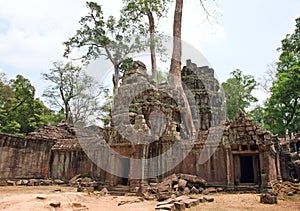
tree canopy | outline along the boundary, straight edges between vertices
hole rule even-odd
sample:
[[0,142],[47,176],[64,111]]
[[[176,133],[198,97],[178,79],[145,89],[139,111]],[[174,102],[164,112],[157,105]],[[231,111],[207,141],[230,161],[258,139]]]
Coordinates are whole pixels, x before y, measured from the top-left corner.
[[46,107],[41,100],[35,97],[35,89],[28,79],[25,78],[21,75],[17,75],[15,79],[10,80],[8,84],[5,80],[0,80],[0,131],[3,132],[15,134],[27,134],[33,131],[37,128],[45,124],[50,124],[54,123],[55,119],[55,115],[53,111]]
[[286,129],[292,132],[299,132],[300,128],[300,105],[299,107],[300,99],[300,18],[296,18],[296,28],[293,34],[287,34],[285,38],[282,41],[282,46],[278,49],[280,53],[279,59],[277,63],[277,68],[276,77],[271,87],[271,94],[270,98],[266,101],[265,120],[267,129],[268,129],[274,133],[284,135]]
[[235,70],[230,73],[231,77],[221,84],[223,90],[225,95],[225,107],[227,118],[231,120],[234,118],[237,113],[239,109],[242,109],[243,111],[250,106],[250,104],[258,101],[258,100],[255,96],[254,98],[252,91],[256,88],[257,84],[256,80],[255,79],[252,75],[244,75],[241,70],[237,69],[238,70]]
[[[76,34],[64,43],[66,47],[65,54],[66,57],[70,56],[74,48],[82,50],[82,58],[85,63],[102,56],[110,61],[114,67],[113,84],[115,92],[117,89],[120,77],[120,68],[123,62],[128,60],[129,55],[132,53],[138,52],[144,49],[145,47],[144,39],[145,31],[144,25],[141,24],[137,26],[131,24],[122,16],[118,19],[112,16],[105,18],[103,14],[102,7],[95,2],[87,2],[86,5],[90,12],[79,21],[81,28],[77,30]],[[133,35],[139,35],[134,37]]]
[[106,88],[96,81],[90,76],[80,67],[74,65],[70,62],[66,63],[60,61],[53,63],[54,67],[50,69],[50,73],[42,73],[44,79],[50,81],[52,84],[44,92],[43,96],[47,98],[50,105],[61,110],[64,114],[65,118],[68,122],[73,123],[84,126],[88,125],[91,122],[96,119],[90,119],[94,116],[97,116],[97,112],[99,112],[101,106],[100,103],[101,97],[105,97],[109,91]]

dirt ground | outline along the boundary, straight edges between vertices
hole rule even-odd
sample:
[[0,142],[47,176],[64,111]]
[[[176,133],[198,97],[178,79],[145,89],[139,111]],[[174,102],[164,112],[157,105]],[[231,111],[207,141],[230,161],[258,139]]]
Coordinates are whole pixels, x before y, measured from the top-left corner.
[[[154,211],[157,201],[141,201],[138,197],[120,196],[101,196],[97,195],[97,191],[95,194],[79,193],[74,188],[57,186],[39,187],[0,187],[0,210],[15,211],[87,211],[85,210],[94,211]],[[259,194],[236,194],[218,193],[209,195],[215,199],[215,201],[211,203],[203,203],[190,209],[185,209],[190,211],[207,210],[259,210],[271,211],[281,210],[290,211],[300,210],[300,195],[297,195],[290,197],[286,200],[279,200],[278,205],[268,205],[259,203]],[[49,205],[53,202],[61,202],[61,208],[54,208]],[[62,191],[54,191],[59,189]]]

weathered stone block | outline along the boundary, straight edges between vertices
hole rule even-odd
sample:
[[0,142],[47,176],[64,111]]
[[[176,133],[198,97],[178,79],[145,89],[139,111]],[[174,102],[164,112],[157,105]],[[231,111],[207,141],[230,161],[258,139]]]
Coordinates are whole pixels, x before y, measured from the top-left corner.
[[277,196],[272,195],[269,193],[264,193],[260,195],[260,203],[271,204],[277,204]]
[[185,186],[186,188],[187,182],[187,181],[183,179],[179,179],[178,184],[179,188],[182,190],[184,190]]
[[181,202],[174,202],[175,210],[176,211],[180,211],[185,210],[185,204]]

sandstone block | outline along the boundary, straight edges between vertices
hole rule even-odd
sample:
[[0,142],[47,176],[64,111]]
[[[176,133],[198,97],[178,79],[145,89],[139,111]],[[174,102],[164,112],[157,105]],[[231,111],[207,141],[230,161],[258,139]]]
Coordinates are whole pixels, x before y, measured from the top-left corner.
[[177,211],[181,211],[185,209],[185,204],[181,202],[174,202],[175,210]]
[[184,190],[185,186],[186,188],[187,182],[187,181],[183,179],[179,179],[178,184],[179,188],[183,190]]
[[272,195],[268,193],[264,193],[260,195],[260,203],[271,204],[277,204],[277,196]]
[[51,206],[55,208],[56,208],[61,206],[61,202],[51,202],[50,205]]

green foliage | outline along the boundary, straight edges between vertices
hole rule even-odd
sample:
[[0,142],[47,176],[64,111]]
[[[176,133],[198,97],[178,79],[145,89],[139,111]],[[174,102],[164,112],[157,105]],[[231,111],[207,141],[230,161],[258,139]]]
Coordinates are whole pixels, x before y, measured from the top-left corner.
[[250,106],[251,103],[259,101],[257,99],[257,98],[252,95],[252,91],[256,88],[257,84],[257,83],[253,76],[251,75],[243,75],[242,71],[238,69],[230,73],[232,77],[228,79],[224,82],[221,85],[225,94],[225,98],[226,102],[225,106],[227,118],[231,120],[234,118],[237,113],[239,109],[242,109],[243,111]]
[[145,48],[144,40],[142,38],[145,33],[145,29],[143,25],[136,26],[132,25],[122,17],[118,20],[114,17],[110,16],[106,19],[104,18],[102,8],[101,6],[94,2],[87,2],[86,4],[89,11],[88,15],[81,18],[80,23],[81,27],[74,36],[64,43],[66,47],[64,56],[68,57],[74,48],[79,49],[84,52],[82,58],[84,62],[88,62],[91,60],[102,56],[110,61],[114,67],[114,74],[113,81],[115,91],[118,86],[119,78],[119,69],[125,59],[127,61],[129,54],[139,52]]
[[259,105],[255,107],[255,108],[248,112],[248,114],[254,122],[258,125],[263,128],[265,128],[264,118],[265,114],[265,108],[262,106]]
[[120,67],[120,72],[123,73],[130,69],[132,67],[133,59],[131,58],[125,58],[122,63]]
[[133,21],[138,22],[142,22],[143,16],[146,15],[146,16],[150,13],[155,13],[158,19],[166,16],[167,13],[169,8],[169,3],[173,1],[171,0],[138,0],[140,1],[132,0],[123,0],[123,2],[127,4],[126,5],[123,10],[123,12],[130,17]]
[[112,116],[111,115],[113,96],[107,96],[105,102],[100,108],[100,113],[99,118],[103,124],[104,127],[106,127],[110,125],[112,120]]
[[159,70],[158,72],[157,70],[157,84],[159,84],[166,83],[168,80],[168,74],[169,76],[168,72],[164,72]]
[[16,79],[10,80],[10,82],[6,84],[4,80],[0,82],[0,93],[3,93],[0,98],[0,131],[2,132],[14,134],[27,134],[33,131],[37,128],[45,124],[51,124],[54,116],[53,112],[44,105],[39,99],[35,98],[35,88],[31,84],[29,80],[20,75],[16,75]]
[[280,135],[284,135],[287,128],[291,132],[299,132],[300,128],[300,109],[299,105],[300,97],[300,18],[296,18],[296,28],[294,33],[286,35],[286,38],[282,40],[282,47],[278,49],[281,53],[279,59],[277,63],[277,70],[276,79],[273,83],[271,89],[271,94],[270,98],[266,101],[266,112],[265,116],[266,126],[269,130]]

